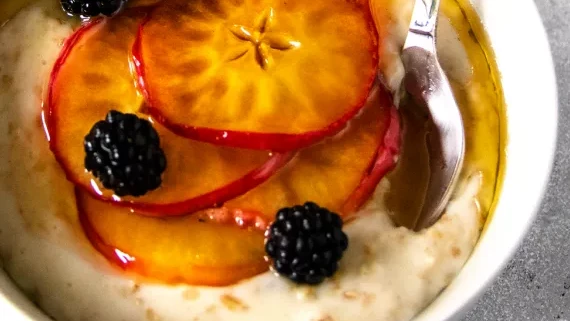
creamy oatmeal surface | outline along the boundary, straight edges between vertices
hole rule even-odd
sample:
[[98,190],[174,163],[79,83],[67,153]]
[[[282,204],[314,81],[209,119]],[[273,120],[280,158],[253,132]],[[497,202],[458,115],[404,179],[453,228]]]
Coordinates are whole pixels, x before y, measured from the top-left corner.
[[[222,320],[322,321],[367,320],[402,321],[410,319],[434,299],[443,288],[448,285],[464,264],[477,241],[483,220],[476,199],[481,183],[480,174],[466,175],[444,217],[433,227],[417,233],[393,225],[383,205],[383,191],[390,189],[390,182],[385,179],[380,185],[372,201],[361,213],[361,217],[346,227],[350,246],[334,279],[314,288],[298,287],[268,272],[233,286],[217,288],[186,286],[168,286],[142,282],[136,283],[120,273],[90,247],[80,230],[74,200],[72,183],[68,183],[49,150],[44,134],[40,107],[46,80],[64,39],[72,32],[72,27],[61,20],[54,1],[43,0],[22,11],[0,29],[0,145],[0,198],[0,253],[6,271],[39,306],[59,321]],[[466,81],[469,76],[470,67],[456,63],[462,59],[444,62],[452,75]],[[453,30],[450,26],[447,46],[457,51],[458,42],[453,40]],[[390,75],[390,83],[398,82],[398,71]],[[401,40],[395,36],[389,44],[395,45]],[[459,46],[458,58],[462,54]]]

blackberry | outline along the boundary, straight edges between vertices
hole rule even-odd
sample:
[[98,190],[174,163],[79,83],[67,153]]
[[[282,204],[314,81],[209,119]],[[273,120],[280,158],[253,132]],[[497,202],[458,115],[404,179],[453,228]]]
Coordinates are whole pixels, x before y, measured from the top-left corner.
[[68,14],[72,16],[80,16],[84,18],[89,17],[93,17],[101,15],[107,16],[111,16],[118,12],[121,8],[126,0],[60,0],[63,10]]
[[308,201],[305,205],[282,209],[277,213],[275,222],[270,226],[266,243],[266,252],[272,260],[273,268],[280,274],[297,283],[314,285],[323,282],[325,278],[330,277],[338,270],[338,264],[348,246],[348,237],[342,230],[343,222],[339,215]]
[[117,196],[141,196],[159,187],[162,182],[161,176],[166,168],[166,159],[163,151],[160,146],[160,140],[158,134],[149,121],[140,118],[133,114],[126,114],[116,111],[110,111],[104,120],[97,122],[86,136],[84,140],[85,160],[85,168],[98,178],[104,187],[114,191]]

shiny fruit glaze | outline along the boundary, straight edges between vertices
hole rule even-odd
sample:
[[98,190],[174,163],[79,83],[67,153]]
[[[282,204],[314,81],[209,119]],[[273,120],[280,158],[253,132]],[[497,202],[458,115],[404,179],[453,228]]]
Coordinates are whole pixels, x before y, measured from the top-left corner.
[[88,193],[78,190],[76,194],[80,220],[88,238],[97,250],[108,259],[126,271],[142,276],[168,283],[185,283],[199,285],[221,286],[230,284],[266,271],[268,266],[264,258],[264,230],[251,226],[239,226],[230,220],[216,219],[216,215],[194,215],[181,218],[161,218],[145,217],[136,212],[94,199]]
[[46,109],[50,147],[71,181],[98,198],[136,209],[142,214],[163,216],[180,215],[217,205],[242,194],[261,183],[289,161],[293,154],[273,154],[263,151],[253,151],[215,146],[182,138],[170,132],[150,118],[158,132],[168,163],[160,189],[138,198],[127,197],[119,198],[103,188],[93,176],[84,169],[83,139],[93,124],[102,119],[111,109],[123,112],[135,113],[142,117],[148,117],[143,113],[145,106],[143,98],[137,93],[129,64],[130,50],[139,24],[146,11],[133,8],[114,18],[92,22],[82,27],[68,39],[52,72]]
[[[271,219],[280,208],[304,203],[309,200],[343,216],[349,215],[356,210],[368,199],[383,176],[395,164],[392,152],[397,150],[391,147],[399,145],[398,118],[391,97],[385,90],[375,87],[362,112],[350,122],[346,130],[339,135],[303,150],[299,151],[297,157],[263,184],[240,197],[226,202],[225,207],[257,211],[261,216]],[[379,171],[374,165],[379,161],[386,170]],[[392,129],[387,136],[387,131],[393,119]],[[376,176],[370,174],[374,171],[381,174]],[[387,154],[392,155],[385,158]]]
[[375,79],[378,60],[377,49],[377,35],[366,0],[354,0],[310,1],[246,0],[235,1],[219,0],[164,0],[141,27],[134,48],[135,64],[142,90],[150,104],[149,111],[157,119],[179,135],[216,144],[255,149],[286,151],[308,146],[340,131],[363,106]]

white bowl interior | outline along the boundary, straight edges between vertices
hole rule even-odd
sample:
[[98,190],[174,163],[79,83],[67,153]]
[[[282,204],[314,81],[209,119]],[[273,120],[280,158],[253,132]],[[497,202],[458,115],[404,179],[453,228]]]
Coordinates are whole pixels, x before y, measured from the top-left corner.
[[[508,114],[508,140],[505,178],[501,196],[493,218],[470,259],[460,274],[435,302],[417,317],[415,321],[431,321],[456,320],[466,311],[511,257],[532,222],[539,205],[548,180],[555,149],[557,120],[557,96],[554,69],[546,34],[535,6],[532,0],[472,0],[486,28],[494,49],[502,79]],[[51,320],[45,316],[20,293],[3,272],[0,272],[0,307],[1,319],[16,321],[46,321]]]

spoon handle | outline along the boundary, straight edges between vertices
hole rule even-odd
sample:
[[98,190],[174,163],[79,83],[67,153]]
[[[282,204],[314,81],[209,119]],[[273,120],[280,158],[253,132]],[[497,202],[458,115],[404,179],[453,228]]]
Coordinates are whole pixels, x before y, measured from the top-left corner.
[[[435,39],[436,28],[439,8],[440,0],[416,0],[413,11],[411,23],[408,31],[414,33],[426,36]],[[404,48],[411,46],[413,44],[407,44]]]

